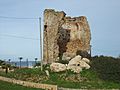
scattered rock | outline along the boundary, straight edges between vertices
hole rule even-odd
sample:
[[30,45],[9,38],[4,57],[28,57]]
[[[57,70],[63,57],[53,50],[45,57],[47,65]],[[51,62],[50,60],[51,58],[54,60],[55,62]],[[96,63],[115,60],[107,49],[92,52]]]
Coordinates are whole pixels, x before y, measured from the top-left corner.
[[82,70],[83,69],[89,69],[90,67],[89,62],[90,64],[90,60],[86,58],[83,58],[79,55],[76,56],[69,61],[68,65],[66,64],[56,63],[52,63],[50,66],[51,71],[57,72],[64,71],[67,69],[69,69],[74,72],[76,73],[80,73]]
[[51,71],[56,72],[65,71],[66,69],[66,65],[59,63],[52,63],[50,66]]
[[81,59],[81,57],[82,56],[78,55],[77,56],[70,60],[68,64],[67,69],[69,69],[75,72],[76,73],[80,73],[81,72],[83,68],[88,69],[90,68],[90,65],[88,63],[91,61],[89,59],[85,58]]
[[49,77],[50,75],[48,70],[45,70],[47,76]]
[[82,61],[85,61],[86,63],[90,63],[90,60],[86,58],[82,58]]
[[64,79],[67,81],[78,82],[82,82],[87,80],[87,78],[79,76],[81,75],[79,74],[73,74],[75,75],[70,75]]

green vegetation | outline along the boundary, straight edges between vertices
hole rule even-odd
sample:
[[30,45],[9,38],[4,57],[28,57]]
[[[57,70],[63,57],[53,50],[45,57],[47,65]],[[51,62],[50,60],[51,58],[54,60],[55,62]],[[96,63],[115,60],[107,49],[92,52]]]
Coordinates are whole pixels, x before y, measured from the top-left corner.
[[0,90],[44,90],[42,89],[38,89],[34,88],[26,87],[19,85],[14,84],[2,81],[0,81]]
[[58,63],[67,64],[70,62],[66,60],[59,60]]
[[86,89],[84,88],[95,89],[97,88],[102,89],[104,88],[109,89],[116,88],[120,88],[120,83],[116,83],[111,81],[111,82],[106,81],[102,80],[98,77],[97,73],[91,70],[82,70],[84,71],[79,74],[75,74],[69,71],[67,73],[63,72],[59,73],[51,73],[51,75],[49,79],[50,80],[48,80],[43,83],[55,84],[59,86],[60,87],[64,87],[69,88],[67,87],[72,88],[79,88]]
[[5,62],[6,61],[0,60],[0,65],[3,69],[10,68],[8,69],[18,68],[16,67],[15,66]]
[[116,83],[120,83],[120,59],[119,58],[115,58],[106,56],[98,56],[100,57],[96,56],[92,58],[91,65],[92,67],[90,68],[94,71],[96,71],[100,79],[107,81],[116,82]]
[[45,83],[58,85],[58,87],[75,88],[82,88],[97,89],[95,88],[104,89],[120,89],[120,59],[118,58],[109,57],[105,56],[96,56],[91,58],[91,62],[90,64],[91,68],[88,70],[83,70],[80,74],[76,74],[68,70],[68,71],[56,73],[52,72],[47,68],[50,66],[44,66],[44,70],[49,70],[50,74],[50,77],[48,77],[44,71],[41,72],[40,68],[36,68],[30,69],[26,68],[22,69],[17,69],[13,72],[6,74],[4,72],[0,72],[0,75],[8,77],[12,77],[13,78],[22,80],[35,82],[40,83]]
[[41,63],[40,62],[36,62],[34,66],[34,67],[39,66],[41,66]]

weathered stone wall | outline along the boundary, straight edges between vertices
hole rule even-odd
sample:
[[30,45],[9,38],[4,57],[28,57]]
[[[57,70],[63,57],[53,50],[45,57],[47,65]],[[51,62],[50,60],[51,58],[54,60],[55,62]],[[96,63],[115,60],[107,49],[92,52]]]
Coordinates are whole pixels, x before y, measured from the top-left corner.
[[[43,84],[30,82],[18,80],[13,79],[0,76],[0,80],[12,83],[24,86],[36,88],[39,88],[47,90],[57,90],[57,85],[55,85]],[[1,90],[1,87],[0,89]]]
[[89,52],[90,48],[90,41],[91,37],[90,30],[87,20],[85,16],[76,17],[72,18],[70,17],[66,17],[66,15],[63,11],[59,12],[57,12],[51,9],[46,9],[44,12],[44,63],[51,63],[56,61],[60,59],[67,60],[71,59],[73,57],[77,55],[75,54],[79,54],[82,52],[80,51]]
[[63,12],[55,12],[54,10],[50,10],[46,9],[44,12],[44,59],[45,63],[49,63],[53,62],[57,59],[59,52],[59,46],[57,45],[58,33],[59,28],[60,24],[61,22],[62,24],[62,20],[65,16],[65,13]]

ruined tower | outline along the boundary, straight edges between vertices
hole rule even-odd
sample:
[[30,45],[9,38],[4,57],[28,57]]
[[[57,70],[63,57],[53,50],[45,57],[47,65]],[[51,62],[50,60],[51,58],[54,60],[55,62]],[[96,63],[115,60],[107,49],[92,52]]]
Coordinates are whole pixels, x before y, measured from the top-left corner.
[[70,18],[72,17],[67,17],[65,13],[63,11],[59,12],[56,11],[52,9],[46,9],[44,12],[44,49],[43,60],[45,64],[47,63],[51,63],[60,60],[70,60],[70,59],[78,54],[82,54],[82,52],[86,52],[86,55],[90,50],[90,44],[91,36],[90,29],[87,20],[88,19],[84,16],[76,17]]

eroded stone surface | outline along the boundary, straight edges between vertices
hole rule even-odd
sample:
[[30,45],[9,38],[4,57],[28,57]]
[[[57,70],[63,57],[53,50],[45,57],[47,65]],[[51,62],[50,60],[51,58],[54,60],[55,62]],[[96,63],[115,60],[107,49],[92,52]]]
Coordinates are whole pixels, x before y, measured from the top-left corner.
[[90,49],[90,41],[91,37],[90,30],[87,20],[85,16],[75,17],[74,18],[68,17],[66,15],[63,11],[59,12],[57,12],[51,9],[46,9],[44,12],[44,63],[51,63],[60,60],[60,59],[65,60],[69,60],[82,52],[86,52],[88,53]]
[[82,58],[80,55],[78,55],[76,56],[69,61],[68,65],[63,64],[59,63],[52,63],[50,66],[51,71],[56,72],[66,71],[66,69],[70,70],[76,73],[80,73],[82,70],[83,69],[89,69],[90,67],[89,62],[90,64],[90,60],[86,58]]
[[51,71],[55,72],[59,72],[64,71],[66,70],[66,66],[64,64],[58,63],[52,63],[50,66]]
[[89,59],[85,58],[81,58],[81,56],[79,55],[75,56],[74,58],[70,60],[68,64],[67,69],[69,69],[76,73],[80,73],[82,70],[83,69],[89,69],[90,67],[89,62],[91,61]]

